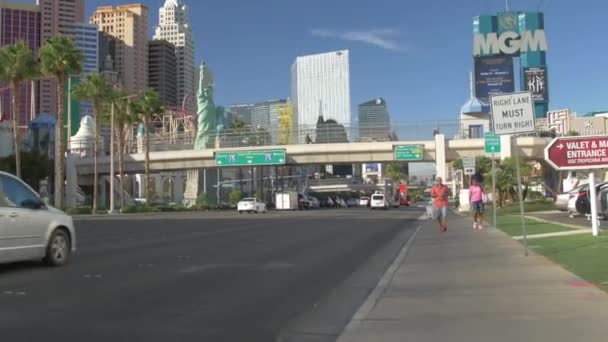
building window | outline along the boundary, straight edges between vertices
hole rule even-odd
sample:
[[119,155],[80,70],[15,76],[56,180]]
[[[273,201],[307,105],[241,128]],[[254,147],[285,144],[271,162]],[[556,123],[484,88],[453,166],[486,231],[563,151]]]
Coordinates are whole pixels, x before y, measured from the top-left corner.
[[484,136],[484,129],[483,125],[470,125],[469,128],[469,138],[474,139],[483,138]]

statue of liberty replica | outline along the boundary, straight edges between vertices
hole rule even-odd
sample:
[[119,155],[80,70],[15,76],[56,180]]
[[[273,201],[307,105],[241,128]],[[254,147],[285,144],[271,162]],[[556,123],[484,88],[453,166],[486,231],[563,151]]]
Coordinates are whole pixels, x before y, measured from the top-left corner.
[[[220,135],[224,128],[224,109],[220,106],[216,107],[213,98],[214,82],[212,73],[203,61],[200,67],[199,78],[199,87],[197,93],[197,131],[194,146],[194,150],[206,150],[220,147]],[[198,197],[206,191],[205,195],[209,202],[208,204],[219,203],[217,196],[217,189],[219,172],[215,170],[188,170],[187,177],[186,187],[184,195],[184,205],[191,206],[195,204]]]

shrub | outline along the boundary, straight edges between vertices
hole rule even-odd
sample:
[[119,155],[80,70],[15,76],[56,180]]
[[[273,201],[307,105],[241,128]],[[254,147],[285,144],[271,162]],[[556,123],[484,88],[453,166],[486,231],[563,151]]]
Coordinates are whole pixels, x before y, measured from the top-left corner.
[[242,195],[241,191],[238,190],[234,190],[229,193],[229,204],[232,208],[233,207],[237,206],[238,202],[242,199]]
[[198,210],[206,210],[208,207],[208,198],[206,193],[202,193],[200,194],[199,194],[196,200],[195,209]]
[[127,206],[123,208],[122,213],[130,214],[131,213],[144,213],[159,212],[160,210],[161,209],[155,207],[136,205],[132,205],[134,206]]
[[90,207],[78,207],[74,208],[68,208],[64,211],[69,215],[88,215],[92,214],[92,208]]

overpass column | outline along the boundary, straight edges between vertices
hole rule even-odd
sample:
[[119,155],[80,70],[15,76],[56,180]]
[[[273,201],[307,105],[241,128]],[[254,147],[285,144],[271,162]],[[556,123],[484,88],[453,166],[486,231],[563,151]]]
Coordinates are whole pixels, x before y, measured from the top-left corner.
[[184,176],[181,174],[179,174],[175,176],[174,181],[175,179],[174,186],[174,198],[176,203],[182,203],[184,199],[184,190],[185,192],[184,185]]
[[77,170],[75,165],[75,161],[76,155],[74,154],[68,153],[66,159],[66,196],[65,203],[68,208],[72,208],[77,206],[76,200],[77,182]]
[[447,178],[446,152],[446,142],[444,134],[435,134],[435,151],[436,173],[436,177],[442,177],[445,181]]

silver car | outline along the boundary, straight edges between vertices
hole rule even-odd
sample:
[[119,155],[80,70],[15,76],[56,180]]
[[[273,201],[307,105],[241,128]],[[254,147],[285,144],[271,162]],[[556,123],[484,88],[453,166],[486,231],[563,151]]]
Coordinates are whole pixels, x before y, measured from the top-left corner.
[[50,266],[60,266],[66,264],[76,249],[76,236],[72,218],[63,212],[45,204],[35,192],[26,184],[15,176],[0,171],[0,263],[4,263],[29,260],[42,260]]
[[556,197],[555,204],[556,209],[563,211],[568,211],[568,205],[569,201],[575,197],[577,197],[579,192],[585,186],[580,186],[568,192],[558,194]]

